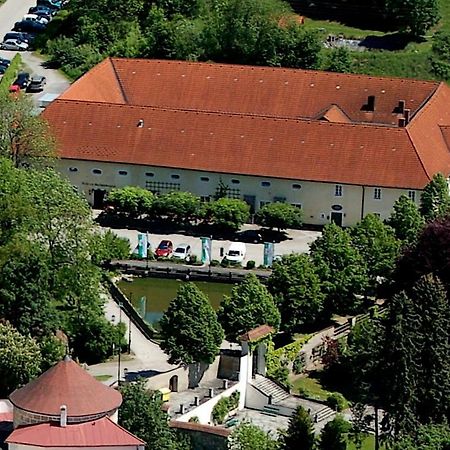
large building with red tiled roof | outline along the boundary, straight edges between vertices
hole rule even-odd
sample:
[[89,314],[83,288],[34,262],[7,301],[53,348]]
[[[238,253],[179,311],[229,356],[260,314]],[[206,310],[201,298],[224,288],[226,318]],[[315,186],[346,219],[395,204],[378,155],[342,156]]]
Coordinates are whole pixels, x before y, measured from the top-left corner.
[[14,429],[5,440],[9,450],[39,450],[45,448],[55,450],[74,450],[82,448],[120,450],[144,450],[145,442],[135,436],[117,424],[118,409],[122,402],[122,396],[118,391],[101,383],[68,357],[64,359],[37,378],[11,394],[10,399],[13,406],[13,415]]
[[77,81],[43,113],[57,136],[61,158],[60,169],[93,205],[100,205],[105,193],[115,187],[138,185],[158,193],[179,190],[191,191],[209,202],[220,186],[227,185],[229,197],[244,199],[255,211],[267,202],[282,201],[302,207],[306,223],[322,225],[332,221],[351,226],[370,212],[387,218],[397,197],[404,194],[418,203],[421,191],[435,173],[450,174],[450,88],[444,83],[290,69],[169,61],[118,59],[110,58],[101,63]]

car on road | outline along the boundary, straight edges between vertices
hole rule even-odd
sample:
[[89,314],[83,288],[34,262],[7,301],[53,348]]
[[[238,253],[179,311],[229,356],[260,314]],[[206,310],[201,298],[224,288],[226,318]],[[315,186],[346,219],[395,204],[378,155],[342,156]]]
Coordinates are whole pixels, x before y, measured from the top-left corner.
[[179,244],[175,249],[172,254],[172,258],[177,259],[183,260],[187,260],[190,258],[191,254],[191,246],[188,244]]
[[24,21],[16,22],[14,26],[14,31],[37,33],[41,32],[46,29],[46,25],[42,24],[43,23],[28,20]]
[[37,22],[46,25],[48,24],[50,20],[47,18],[40,15],[34,14],[25,14],[22,19],[22,21],[28,21]]
[[10,63],[11,65],[11,60],[4,58],[0,57],[0,65],[4,66],[9,67]]
[[29,46],[28,44],[17,39],[9,39],[5,41],[4,41],[0,44],[0,48],[4,50],[23,51],[27,50]]
[[27,87],[27,92],[32,92],[30,93],[36,92],[40,92],[45,88],[46,82],[46,77],[38,75],[33,75]]
[[52,8],[48,6],[42,5],[36,5],[38,6],[30,7],[28,13],[31,14],[35,14],[39,15],[44,14],[42,15],[52,16],[56,14],[57,13],[57,9],[56,8]]
[[173,245],[171,241],[169,240],[162,240],[156,249],[155,252],[156,257],[170,257],[173,251]]
[[19,89],[25,89],[27,88],[30,81],[30,77],[29,73],[25,72],[20,72],[17,77],[15,81],[12,84],[12,86],[17,86],[21,88]]

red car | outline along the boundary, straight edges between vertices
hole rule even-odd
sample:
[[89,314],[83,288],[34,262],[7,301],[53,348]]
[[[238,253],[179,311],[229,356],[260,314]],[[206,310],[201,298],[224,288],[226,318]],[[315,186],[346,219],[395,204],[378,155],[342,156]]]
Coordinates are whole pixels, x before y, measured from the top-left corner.
[[171,241],[167,240],[162,240],[156,249],[155,254],[158,257],[168,257],[172,254],[173,250],[173,245]]

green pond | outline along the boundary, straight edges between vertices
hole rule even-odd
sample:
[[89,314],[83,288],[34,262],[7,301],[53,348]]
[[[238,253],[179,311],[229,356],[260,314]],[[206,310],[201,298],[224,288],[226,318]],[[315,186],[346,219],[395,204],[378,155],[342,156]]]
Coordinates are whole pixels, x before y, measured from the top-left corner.
[[[168,307],[170,302],[176,295],[179,285],[185,281],[175,279],[153,278],[135,278],[131,282],[123,281],[118,282],[118,286],[125,295],[132,303],[138,311],[145,307],[145,320],[153,324],[159,320]],[[224,295],[229,295],[234,284],[211,282],[195,281],[194,283],[207,295],[213,308],[217,309]],[[145,297],[145,305],[143,303],[142,297]]]

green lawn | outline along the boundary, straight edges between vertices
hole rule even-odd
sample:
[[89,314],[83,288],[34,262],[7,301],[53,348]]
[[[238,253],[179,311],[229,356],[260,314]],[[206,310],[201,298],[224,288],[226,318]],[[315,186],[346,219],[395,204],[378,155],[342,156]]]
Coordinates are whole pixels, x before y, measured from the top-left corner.
[[301,377],[296,379],[293,383],[293,391],[296,393],[302,393],[311,398],[317,398],[315,399],[326,401],[328,396],[330,392],[323,389],[318,380],[314,378],[305,377]]
[[96,375],[94,378],[98,381],[106,381],[113,377],[110,375],[106,375],[106,374],[104,375]]
[[[363,441],[362,450],[374,450],[375,446],[374,444],[374,440],[375,440],[373,435],[370,435]],[[347,450],[356,450],[356,448],[354,444],[353,443],[349,443],[347,447]],[[382,444],[380,447],[381,450],[385,450],[385,448]]]
[[[421,43],[410,42],[403,50],[393,51],[379,51],[357,52],[352,53],[354,64],[352,71],[357,73],[380,76],[408,77],[422,79],[435,79],[434,75],[431,71],[430,63],[431,49],[431,38],[434,32],[440,30],[450,31],[450,0],[440,0],[440,7],[441,19],[438,25],[428,33],[427,40]],[[305,28],[320,30],[324,36],[331,34],[337,35],[342,34],[347,38],[363,38],[366,36],[382,36],[385,34],[380,31],[363,29],[345,25],[339,22],[323,20],[317,20],[306,17],[305,24]],[[326,54],[327,50],[322,51]]]

